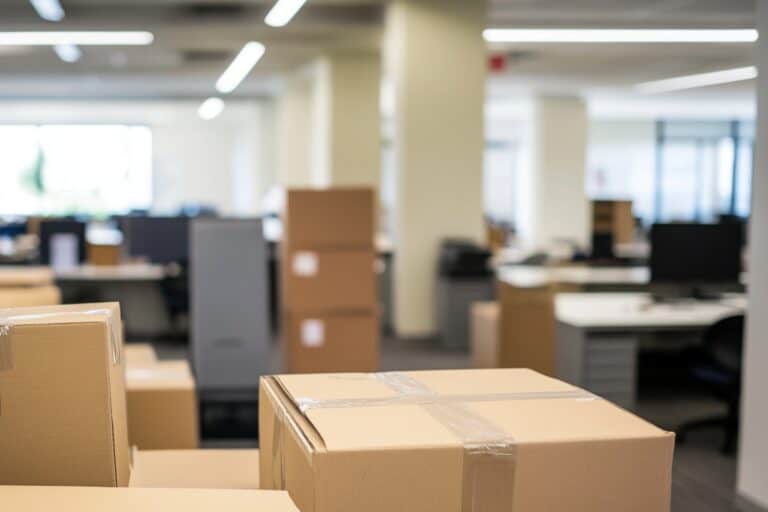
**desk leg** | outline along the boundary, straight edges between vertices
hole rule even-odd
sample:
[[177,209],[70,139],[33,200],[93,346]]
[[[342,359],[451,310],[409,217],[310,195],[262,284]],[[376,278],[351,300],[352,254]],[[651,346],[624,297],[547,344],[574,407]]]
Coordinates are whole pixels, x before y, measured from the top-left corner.
[[590,331],[570,325],[559,323],[557,330],[557,374],[559,378],[590,391],[624,408],[631,410],[635,409],[637,398],[637,356],[639,341],[638,335],[631,333],[611,333]]

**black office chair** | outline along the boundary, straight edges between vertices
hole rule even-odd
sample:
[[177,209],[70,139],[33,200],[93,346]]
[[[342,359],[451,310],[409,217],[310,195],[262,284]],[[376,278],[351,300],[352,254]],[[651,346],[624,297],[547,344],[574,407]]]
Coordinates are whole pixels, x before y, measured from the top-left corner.
[[690,370],[693,379],[709,388],[716,398],[726,403],[728,408],[725,415],[697,420],[685,423],[677,431],[678,442],[684,442],[687,434],[692,430],[708,427],[721,427],[725,429],[725,438],[721,450],[725,454],[735,453],[738,431],[741,382],[742,351],[745,315],[736,315],[718,321],[705,332],[703,339],[703,346],[692,355]]

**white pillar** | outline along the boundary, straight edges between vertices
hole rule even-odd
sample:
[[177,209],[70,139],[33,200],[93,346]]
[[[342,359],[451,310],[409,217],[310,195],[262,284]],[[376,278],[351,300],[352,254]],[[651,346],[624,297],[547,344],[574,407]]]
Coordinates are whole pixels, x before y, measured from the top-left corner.
[[486,50],[482,35],[486,19],[485,1],[447,0],[396,0],[389,4],[387,13],[386,68],[394,86],[394,144],[397,173],[397,192],[395,218],[395,330],[401,336],[423,336],[434,334],[434,307],[435,281],[439,242],[446,237],[467,237],[480,241],[483,233],[482,176],[484,138],[483,117],[486,69]]
[[319,58],[313,65],[313,175],[313,182],[320,186],[379,186],[381,167],[381,121],[379,100],[381,76],[381,63],[378,54],[336,54]]
[[281,91],[277,101],[276,123],[276,144],[277,148],[276,161],[276,177],[277,183],[285,187],[306,187],[312,183],[312,129],[311,118],[313,85],[311,75],[306,69],[302,68],[287,75],[284,79]]
[[588,202],[585,191],[585,174],[588,137],[588,118],[585,104],[581,99],[570,97],[539,97],[533,101],[530,149],[530,162],[522,169],[518,181],[517,208],[518,230],[522,244],[530,249],[545,250],[550,249],[555,241],[568,240],[585,246],[589,239],[589,223]]
[[[760,74],[756,87],[758,99],[757,114],[756,150],[752,183],[752,208],[749,238],[749,259],[748,282],[749,308],[743,362],[740,444],[737,487],[740,494],[763,507],[768,507],[768,394],[768,295],[768,147],[762,142],[768,139],[768,40],[762,36],[759,41],[756,56]],[[768,34],[768,4],[760,0],[757,4],[757,27],[761,35]]]

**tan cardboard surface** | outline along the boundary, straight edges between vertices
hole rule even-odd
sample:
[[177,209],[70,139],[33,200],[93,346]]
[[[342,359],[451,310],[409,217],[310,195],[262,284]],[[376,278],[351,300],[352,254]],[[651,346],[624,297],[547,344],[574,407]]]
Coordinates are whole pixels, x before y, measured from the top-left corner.
[[5,510],[16,512],[39,512],[55,510],[70,512],[174,512],[178,511],[191,512],[297,512],[296,508],[286,493],[248,490],[154,489],[127,488],[123,489],[106,489],[82,487],[66,487],[0,486],[0,502]]
[[291,249],[353,248],[372,249],[374,244],[375,222],[375,202],[374,193],[371,188],[335,188],[326,190],[306,189],[293,189],[287,191],[284,218],[284,242]]
[[621,409],[568,384],[528,370],[499,369],[381,374],[289,375],[263,379],[260,417],[262,488],[286,488],[302,510],[343,512],[364,509],[371,511],[514,511],[537,512],[564,510],[582,512],[669,511],[674,436]]
[[143,365],[135,364],[127,369],[126,378],[128,421],[130,444],[141,449],[190,449],[197,448],[199,444],[199,422],[195,382],[187,361],[160,361]]
[[0,464],[0,484],[51,485],[124,486],[128,484],[130,469],[125,402],[125,383],[120,348],[122,342],[119,306],[115,303],[4,309],[0,310],[0,322],[5,332],[0,338],[0,459],[13,464]]
[[285,251],[281,272],[283,277],[283,304],[288,309],[311,310],[356,310],[363,309],[372,310],[377,307],[377,300],[375,264],[375,252],[371,249],[359,250],[317,250]]
[[301,373],[368,371],[377,371],[379,361],[379,329],[378,316],[373,313],[345,313],[290,311],[284,315],[284,331],[282,341],[286,371]]
[[259,489],[259,451],[255,449],[206,449],[204,450],[155,450],[134,452],[134,464],[131,476],[130,487],[178,488]]
[[0,266],[0,287],[15,287],[38,286],[44,286],[53,284],[54,276],[52,269],[46,266]]
[[148,343],[130,343],[125,345],[124,350],[125,361],[128,368],[135,365],[143,365],[157,362],[158,360],[154,347]]
[[477,302],[472,304],[471,308],[470,331],[471,337],[470,341],[472,368],[495,368],[499,366],[499,316],[500,308],[498,302],[492,301],[490,302]]
[[61,293],[58,287],[51,285],[41,285],[37,286],[14,287],[4,288],[0,287],[0,308],[22,307],[56,305],[61,302]]

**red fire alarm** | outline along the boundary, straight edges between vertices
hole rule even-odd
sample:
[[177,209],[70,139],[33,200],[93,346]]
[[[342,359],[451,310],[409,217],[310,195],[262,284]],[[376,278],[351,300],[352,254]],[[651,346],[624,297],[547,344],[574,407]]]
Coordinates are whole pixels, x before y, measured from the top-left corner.
[[491,72],[502,72],[506,69],[507,65],[507,60],[506,55],[501,54],[498,54],[490,56],[489,61],[489,68]]

